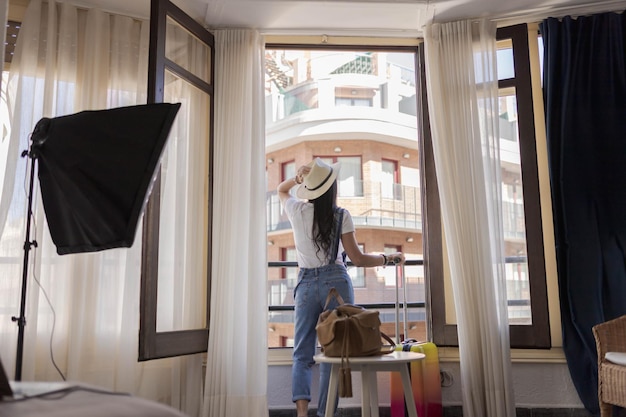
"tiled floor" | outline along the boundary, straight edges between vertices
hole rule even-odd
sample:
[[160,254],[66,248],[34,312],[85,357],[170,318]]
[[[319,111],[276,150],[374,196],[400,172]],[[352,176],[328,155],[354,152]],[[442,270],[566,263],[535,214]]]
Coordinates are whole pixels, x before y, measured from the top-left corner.
[[[577,408],[518,408],[516,411],[516,417],[595,417],[585,409]],[[463,417],[461,406],[443,407],[443,417]],[[338,409],[338,417],[360,417],[361,413],[359,408]],[[296,417],[295,410],[270,410],[269,417]],[[391,417],[390,409],[387,407],[381,407],[379,411],[380,417]],[[316,417],[316,410],[310,408],[309,413],[309,417]],[[626,417],[626,412],[616,414],[620,417]]]

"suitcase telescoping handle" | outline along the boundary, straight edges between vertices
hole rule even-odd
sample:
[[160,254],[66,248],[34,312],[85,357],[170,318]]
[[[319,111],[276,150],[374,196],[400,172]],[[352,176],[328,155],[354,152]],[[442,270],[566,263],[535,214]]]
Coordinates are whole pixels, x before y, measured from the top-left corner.
[[405,273],[405,264],[397,265],[396,263],[395,268],[396,275],[395,314],[395,337],[398,344],[402,342],[400,339],[400,334],[399,323],[400,319],[399,308],[399,288],[402,287],[403,293],[403,332],[404,338],[408,338],[408,318],[407,297],[407,293]]

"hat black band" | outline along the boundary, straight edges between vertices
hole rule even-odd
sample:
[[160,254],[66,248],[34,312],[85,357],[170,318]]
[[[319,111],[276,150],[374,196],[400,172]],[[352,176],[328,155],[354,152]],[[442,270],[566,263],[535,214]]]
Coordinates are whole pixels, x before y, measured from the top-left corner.
[[313,188],[309,188],[305,186],[306,189],[310,191],[313,191],[318,189],[323,186],[332,175],[333,174],[333,170],[331,166],[330,171],[330,172],[328,175],[317,187]]

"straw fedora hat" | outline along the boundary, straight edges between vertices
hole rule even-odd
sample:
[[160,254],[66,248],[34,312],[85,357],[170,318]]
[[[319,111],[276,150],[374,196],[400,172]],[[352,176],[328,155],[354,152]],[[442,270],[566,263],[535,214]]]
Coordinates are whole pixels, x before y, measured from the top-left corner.
[[311,168],[307,175],[303,177],[303,181],[296,192],[297,197],[304,199],[313,200],[324,194],[332,185],[335,181],[339,172],[341,166],[340,162],[330,165],[318,158],[315,158],[312,162],[307,165]]

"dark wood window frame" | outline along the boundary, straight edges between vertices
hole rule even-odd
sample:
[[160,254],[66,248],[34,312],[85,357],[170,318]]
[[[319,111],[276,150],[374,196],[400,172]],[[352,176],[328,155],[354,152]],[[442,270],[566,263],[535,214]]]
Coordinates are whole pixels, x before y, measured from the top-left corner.
[[[213,96],[215,48],[213,36],[197,22],[168,0],[151,0],[149,61],[148,76],[148,103],[158,103],[164,101],[164,86],[166,69],[208,94],[210,98],[210,121],[211,131],[209,135],[209,161],[213,160],[213,124],[214,100]],[[207,305],[206,328],[163,332],[157,332],[158,261],[159,245],[160,195],[160,174],[153,185],[152,192],[145,210],[143,228],[140,302],[139,361],[206,352],[208,345],[208,337],[209,309]],[[168,17],[178,23],[201,41],[209,46],[211,53],[210,81],[207,83],[169,59],[165,57],[166,22]],[[208,203],[208,237],[207,304],[210,300],[212,190],[212,163],[210,161]]]
[[[517,102],[518,122],[526,230],[527,256],[530,290],[532,325],[510,325],[511,348],[542,348],[546,349],[551,347],[543,234],[536,149],[535,131],[529,49],[528,30],[526,23],[514,26],[499,28],[497,32],[497,40],[510,39],[512,43],[515,77],[499,81],[499,88],[515,88]],[[441,226],[439,197],[435,172],[425,84],[424,53],[422,44],[417,65],[420,75],[418,98],[421,102],[422,113],[420,119],[422,137],[420,153],[422,157],[423,174],[422,183],[425,194],[423,211],[425,218],[425,257],[424,261],[427,287],[427,296],[432,317],[433,341],[439,346],[458,346],[458,338],[456,325],[446,323]]]

